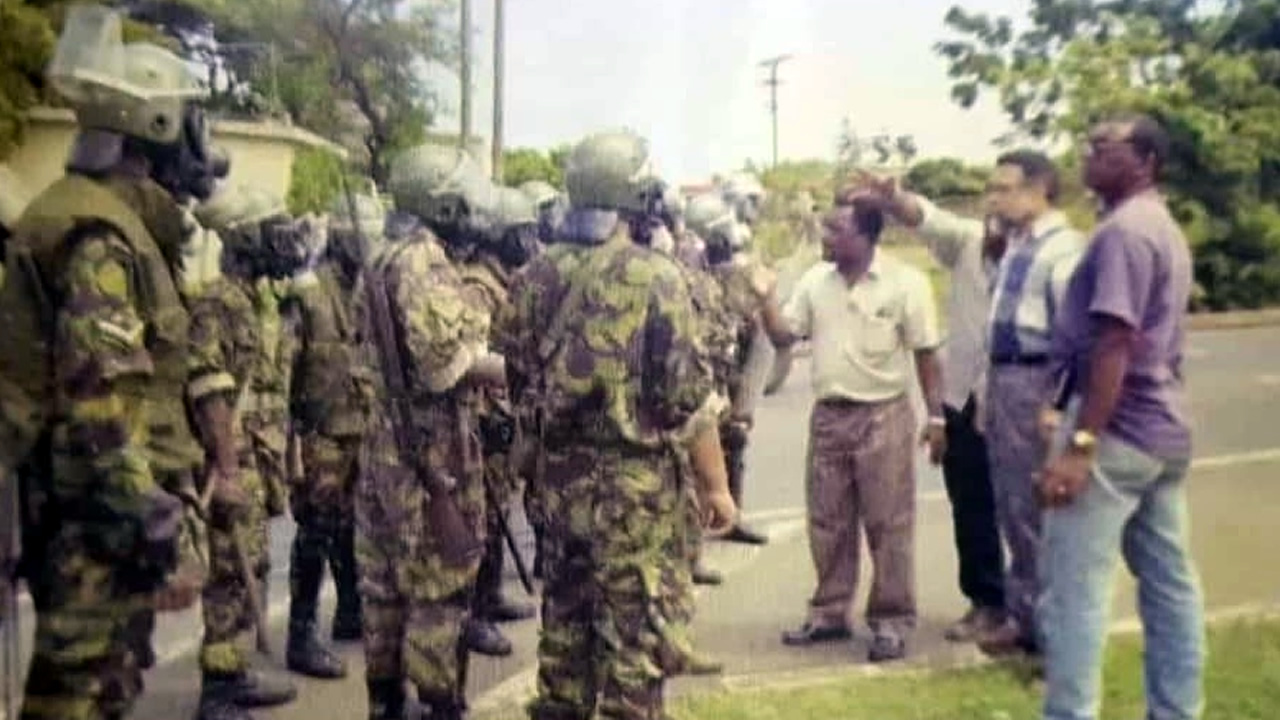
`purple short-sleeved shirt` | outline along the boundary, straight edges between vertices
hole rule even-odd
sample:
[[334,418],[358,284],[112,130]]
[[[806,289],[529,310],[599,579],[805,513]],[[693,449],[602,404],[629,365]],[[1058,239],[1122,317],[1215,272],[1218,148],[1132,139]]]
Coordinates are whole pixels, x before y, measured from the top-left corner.
[[1099,225],[1071,281],[1057,319],[1053,355],[1063,369],[1074,367],[1076,374],[1075,391],[1084,392],[1088,385],[1090,355],[1097,336],[1096,316],[1103,315],[1118,319],[1136,330],[1136,341],[1119,400],[1105,431],[1146,452],[1164,458],[1182,459],[1191,456],[1191,435],[1182,370],[1186,311],[1192,283],[1192,262],[1188,243],[1161,196],[1153,191],[1134,196],[1115,208]]

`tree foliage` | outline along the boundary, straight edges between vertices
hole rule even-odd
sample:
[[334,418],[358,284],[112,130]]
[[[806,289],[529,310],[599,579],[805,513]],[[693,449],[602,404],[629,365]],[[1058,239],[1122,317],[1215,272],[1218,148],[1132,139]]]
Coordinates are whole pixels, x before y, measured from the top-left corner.
[[557,188],[563,188],[564,182],[563,174],[565,161],[570,150],[569,146],[562,146],[545,151],[532,148],[516,148],[503,150],[503,183],[510,186],[516,186],[532,180],[539,180],[547,182]]
[[970,199],[978,197],[984,192],[989,173],[987,169],[971,166],[953,158],[933,158],[920,161],[911,167],[903,178],[904,184],[913,191],[937,201],[953,199]]
[[1065,139],[1077,145],[1088,125],[1109,114],[1126,111],[1147,112],[1162,122],[1172,135],[1173,152],[1164,177],[1171,203],[1195,247],[1197,276],[1209,308],[1252,307],[1280,300],[1280,101],[1280,0],[1221,0],[1212,3],[1189,0],[1034,0],[1028,29],[1016,34],[1012,19],[951,8],[945,20],[954,35],[934,48],[949,62],[953,100],[969,108],[983,92],[993,92],[1018,130],[1004,141]]
[[48,14],[44,9],[24,0],[5,0],[0,6],[0,161],[8,156],[22,139],[26,112],[41,101],[43,90],[42,74],[53,53],[56,37]]

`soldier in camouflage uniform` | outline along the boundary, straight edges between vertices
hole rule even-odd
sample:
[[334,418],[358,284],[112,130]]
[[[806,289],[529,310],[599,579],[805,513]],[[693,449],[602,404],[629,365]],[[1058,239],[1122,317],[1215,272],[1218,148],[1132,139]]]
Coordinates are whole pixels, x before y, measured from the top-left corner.
[[686,285],[673,260],[646,246],[661,208],[661,183],[649,173],[648,143],[633,134],[622,132],[589,136],[571,151],[565,177],[572,206],[554,243],[515,278],[512,312],[499,335],[511,363],[513,402],[536,407],[542,456],[536,481],[548,522],[537,697],[529,711],[534,720],[572,719],[652,720],[662,714],[664,679],[684,670],[689,639],[678,597],[664,589],[664,579],[687,577],[687,563],[673,552],[673,534],[682,531],[684,493],[678,471],[681,448],[687,451],[700,484],[702,506],[712,524],[726,530],[737,514],[728,493],[715,419],[724,402],[714,391],[710,372],[702,362],[695,314]]
[[360,279],[368,254],[381,243],[385,212],[376,197],[355,197],[356,215],[354,221],[345,195],[332,208],[327,256],[307,287],[298,282],[299,346],[292,383],[291,419],[301,447],[303,472],[291,489],[290,496],[297,531],[293,544],[290,569],[291,596],[287,666],[297,672],[317,678],[343,678],[347,671],[340,658],[319,643],[315,630],[318,602],[326,563],[333,576],[338,598],[331,634],[336,641],[360,640],[360,608],[354,550],[354,494],[361,468],[363,445],[373,398],[372,369],[358,362],[363,291]]
[[[303,267],[308,253],[295,248],[313,246],[319,232],[306,221],[293,221],[287,216],[282,198],[252,188],[243,187],[224,190],[195,211],[201,224],[218,235],[222,243],[222,277],[206,284],[191,298],[193,337],[215,337],[224,363],[236,380],[231,399],[236,412],[237,456],[241,485],[251,499],[243,520],[228,527],[214,526],[210,532],[211,575],[203,593],[204,636],[199,659],[202,672],[202,689],[199,713],[201,720],[236,720],[250,717],[243,707],[267,707],[290,702],[297,692],[288,682],[252,674],[235,640],[255,622],[247,582],[260,583],[269,550],[265,491],[241,415],[253,384],[253,374],[263,365],[266,349],[254,296],[261,281],[287,278]],[[243,548],[249,567],[242,566],[239,551]]]
[[[736,503],[741,503],[745,473],[745,452],[752,423],[750,412],[744,409],[746,394],[752,391],[744,385],[744,373],[758,329],[760,312],[759,303],[751,289],[753,267],[742,252],[746,242],[745,226],[738,223],[733,211],[717,194],[705,194],[692,198],[687,213],[689,226],[704,242],[708,273],[719,285],[726,311],[725,317],[734,339],[733,346],[735,353],[731,362],[721,366],[720,378],[733,402],[733,410],[720,427],[725,447],[731,489]],[[765,544],[768,538],[740,523],[724,538],[730,541],[751,544]]]
[[[510,502],[520,490],[519,470],[512,455],[518,431],[517,415],[508,398],[506,387],[487,389],[480,425],[485,454],[485,479],[489,493],[485,554],[479,569],[472,616],[467,629],[467,643],[473,651],[488,655],[504,656],[513,652],[510,642],[497,628],[495,623],[516,621],[534,617],[534,607],[510,601],[502,593],[505,548],[500,521]],[[491,237],[474,238],[469,255],[459,268],[468,297],[493,317],[499,316],[509,304],[510,275],[524,265],[537,251],[537,218],[534,205],[525,194],[512,188],[495,187],[497,213]],[[459,236],[459,230],[452,228],[435,228],[444,236]]]
[[[477,425],[482,386],[504,386],[506,379],[504,361],[487,350],[490,316],[465,297],[461,279],[434,234],[422,224],[376,255],[366,277],[376,273],[385,292],[404,359],[413,427],[407,429],[421,440],[421,457],[402,458],[387,412],[375,413],[370,429],[369,465],[360,478],[356,496],[356,550],[361,592],[370,719],[401,719],[405,704],[404,681],[408,677],[432,720],[459,720],[464,717],[468,651],[461,634],[469,613],[479,560],[459,566],[446,563],[442,538],[434,536],[425,516],[427,502],[424,473],[452,478],[451,496],[473,534],[481,538],[486,524],[482,451]],[[469,208],[467,227],[492,221],[473,200],[488,189],[488,181],[475,163],[458,149],[427,145],[405,152],[393,162],[389,187],[398,210],[435,223],[463,207]],[[379,402],[386,402],[385,377],[377,375]],[[377,346],[366,362],[378,367]],[[367,323],[377,322],[370,307]]]
[[519,189],[534,205],[537,216],[537,234],[540,241],[545,244],[551,242],[554,238],[557,228],[562,220],[567,208],[567,199],[564,194],[545,181],[531,180],[521,185]]
[[[21,713],[22,719],[92,720],[126,718],[142,685],[141,668],[149,663],[152,613],[190,607],[204,579],[203,523],[192,472],[204,459],[188,418],[193,416],[216,441],[217,457],[208,475],[215,521],[233,518],[244,501],[236,486],[228,405],[221,397],[186,405],[191,389],[229,385],[234,381],[188,345],[189,319],[179,294],[178,261],[191,232],[179,202],[207,196],[228,163],[209,148],[194,82],[177,56],[152,45],[123,46],[120,15],[96,6],[77,6],[69,12],[49,77],[75,111],[80,125],[64,177],[33,199],[14,226],[7,259],[11,267],[0,306],[6,337],[0,348],[4,466],[25,476],[29,515],[24,529],[24,570],[37,612],[35,642]],[[113,55],[123,61],[123,75],[103,84]]]

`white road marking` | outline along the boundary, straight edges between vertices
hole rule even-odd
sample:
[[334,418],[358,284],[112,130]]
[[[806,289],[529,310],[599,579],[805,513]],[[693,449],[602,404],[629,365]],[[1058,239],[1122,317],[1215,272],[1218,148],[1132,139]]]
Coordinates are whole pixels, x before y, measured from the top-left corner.
[[1280,375],[1274,374],[1264,374],[1256,376],[1256,381],[1264,386],[1273,387],[1280,386]]

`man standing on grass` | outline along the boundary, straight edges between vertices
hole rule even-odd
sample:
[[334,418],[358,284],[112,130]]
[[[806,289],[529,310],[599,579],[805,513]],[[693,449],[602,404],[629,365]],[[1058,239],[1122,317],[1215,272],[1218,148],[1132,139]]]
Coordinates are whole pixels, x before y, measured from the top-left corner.
[[1188,512],[1185,489],[1192,448],[1182,367],[1186,313],[1192,281],[1192,261],[1187,241],[1155,186],[1169,147],[1165,131],[1151,118],[1136,115],[1103,122],[1094,128],[1088,139],[1085,181],[1103,202],[1105,213],[1069,286],[1054,329],[1053,358],[1064,382],[1059,404],[1066,406],[1056,431],[1054,448],[1038,480],[1041,499],[1048,508],[1043,527],[1041,617],[1047,680],[1043,717],[1047,720],[1094,720],[1099,714],[1102,659],[1117,548],[1137,580],[1139,612],[1144,626],[1147,718],[1189,720],[1203,713],[1203,600],[1188,544]]

